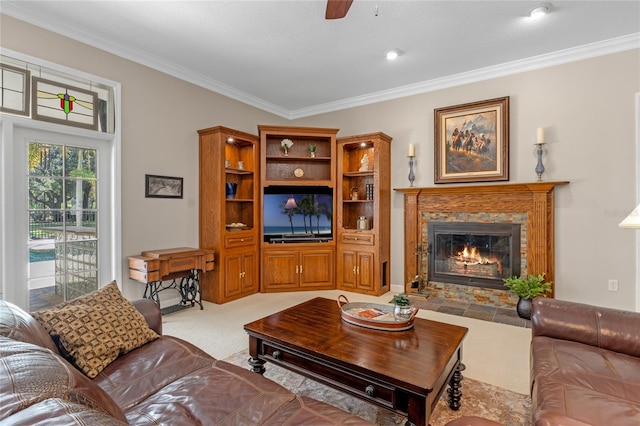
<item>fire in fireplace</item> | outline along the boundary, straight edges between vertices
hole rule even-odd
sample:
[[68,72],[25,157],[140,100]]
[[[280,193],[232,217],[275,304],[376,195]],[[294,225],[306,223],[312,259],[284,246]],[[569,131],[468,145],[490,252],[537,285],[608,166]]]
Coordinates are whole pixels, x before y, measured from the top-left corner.
[[428,260],[428,281],[459,284],[488,288],[505,289],[503,279],[515,275],[520,275],[520,224],[510,223],[487,223],[429,222],[428,227],[429,255]]

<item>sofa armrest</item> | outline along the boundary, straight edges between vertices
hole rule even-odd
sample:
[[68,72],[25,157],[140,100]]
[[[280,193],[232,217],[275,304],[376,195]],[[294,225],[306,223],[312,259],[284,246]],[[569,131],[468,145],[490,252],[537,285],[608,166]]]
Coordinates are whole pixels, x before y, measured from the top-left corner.
[[162,336],[162,315],[160,309],[155,302],[149,299],[139,299],[132,301],[132,302],[135,307],[144,317],[150,328],[158,334]]
[[640,357],[640,313],[633,312],[541,297],[533,299],[532,320],[532,336],[545,336],[558,339],[577,342],[633,356]]

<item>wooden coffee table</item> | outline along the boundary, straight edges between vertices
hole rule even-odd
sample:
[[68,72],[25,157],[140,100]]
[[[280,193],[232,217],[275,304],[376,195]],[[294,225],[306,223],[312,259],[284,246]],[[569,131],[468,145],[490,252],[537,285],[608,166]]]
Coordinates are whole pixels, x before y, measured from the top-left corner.
[[412,329],[404,331],[381,331],[353,325],[342,321],[339,307],[336,301],[324,298],[315,298],[243,326],[250,338],[250,364],[254,372],[262,374],[265,370],[264,363],[268,361],[359,398],[407,416],[409,422],[419,426],[426,426],[441,394],[448,385],[449,407],[454,411],[460,407],[462,371],[462,342],[468,330],[463,327],[417,318]]

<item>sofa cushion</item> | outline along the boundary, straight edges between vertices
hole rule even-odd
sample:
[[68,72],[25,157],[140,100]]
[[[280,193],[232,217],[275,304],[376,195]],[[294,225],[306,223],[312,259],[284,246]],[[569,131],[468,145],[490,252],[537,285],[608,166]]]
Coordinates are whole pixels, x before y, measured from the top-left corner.
[[532,386],[532,401],[535,408],[534,419],[535,425],[555,424],[548,421],[547,417],[561,415],[589,424],[612,424],[611,419],[616,419],[616,425],[640,425],[640,359],[635,357],[576,342],[556,339],[544,336],[535,336],[532,341]]
[[99,387],[60,357],[49,350],[32,344],[18,341],[4,337],[0,337],[0,403],[0,423],[4,423],[5,419],[29,407],[40,403],[51,398],[59,398],[63,400],[83,405],[91,409],[104,412],[117,419],[125,420],[124,414],[111,398]]
[[94,378],[107,366],[119,356],[143,345],[159,337],[157,333],[150,329],[145,319],[120,292],[115,281],[108,285],[86,295],[55,306],[49,309],[33,312],[32,314],[45,328],[56,342],[61,353],[90,378]]
[[51,398],[33,405],[21,411],[14,414],[6,419],[3,424],[14,426],[48,426],[52,425],[59,426],[126,426],[126,423],[117,419],[102,411],[96,410],[81,404],[71,402],[58,398]]
[[170,336],[163,336],[143,346],[120,357],[99,373],[93,381],[107,392],[125,412],[132,407],[154,394],[181,377],[201,370],[214,364],[216,360],[197,347],[181,339]]
[[[278,426],[287,424],[299,426],[342,425],[347,426],[366,425],[370,425],[370,423],[360,418],[350,414],[340,409],[305,396],[299,396],[282,407],[272,416],[268,420],[264,422],[264,426]],[[493,426],[501,426],[497,424]]]
[[0,300],[0,335],[20,341],[34,344],[51,350],[57,354],[58,350],[51,337],[45,328],[29,314],[20,308],[6,301]]
[[207,419],[207,424],[224,425],[261,425],[284,405],[296,398],[293,393],[278,384],[246,369],[221,361],[214,361],[209,366],[180,377],[143,401],[125,411],[128,420],[131,425],[154,424],[161,424],[163,419],[171,419],[171,426],[190,425],[197,423],[197,419]]

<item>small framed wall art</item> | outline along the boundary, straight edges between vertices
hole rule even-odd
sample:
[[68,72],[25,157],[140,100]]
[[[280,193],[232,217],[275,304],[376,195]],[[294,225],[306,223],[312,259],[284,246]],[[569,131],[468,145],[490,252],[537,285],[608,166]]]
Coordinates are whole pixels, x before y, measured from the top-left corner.
[[434,143],[435,147],[435,179],[435,183],[459,183],[509,180],[509,97],[499,98],[434,109],[435,129]]
[[183,178],[179,177],[173,177],[153,175],[146,174],[145,177],[145,198],[183,198]]

